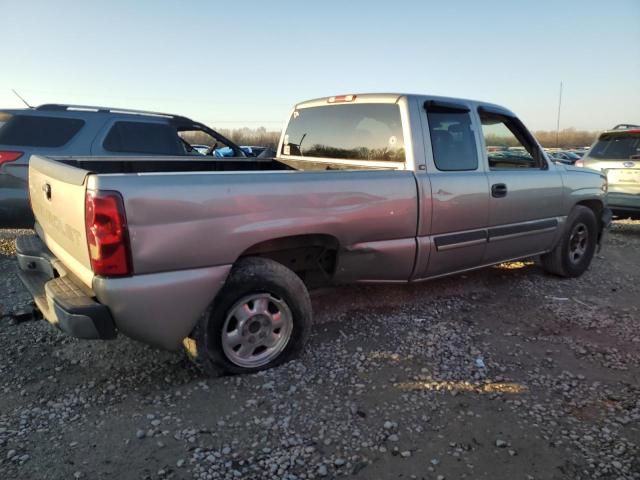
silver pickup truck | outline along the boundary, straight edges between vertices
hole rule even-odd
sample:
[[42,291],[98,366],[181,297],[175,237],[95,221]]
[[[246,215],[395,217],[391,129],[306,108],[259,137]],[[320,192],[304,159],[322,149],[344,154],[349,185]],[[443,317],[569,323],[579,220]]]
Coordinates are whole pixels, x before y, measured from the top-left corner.
[[31,159],[28,186],[38,234],[17,241],[20,276],[47,320],[69,334],[81,338],[112,338],[119,332],[149,344],[173,350],[182,344],[207,372],[243,373],[268,368],[290,359],[302,349],[310,331],[311,311],[308,289],[317,285],[359,282],[417,282],[525,257],[540,257],[542,266],[550,273],[566,277],[580,276],[588,267],[611,217],[606,201],[607,180],[598,172],[551,163],[537,142],[512,112],[496,105],[461,99],[399,94],[365,94],[321,98],[296,105],[283,132],[275,158],[228,159],[149,157]]

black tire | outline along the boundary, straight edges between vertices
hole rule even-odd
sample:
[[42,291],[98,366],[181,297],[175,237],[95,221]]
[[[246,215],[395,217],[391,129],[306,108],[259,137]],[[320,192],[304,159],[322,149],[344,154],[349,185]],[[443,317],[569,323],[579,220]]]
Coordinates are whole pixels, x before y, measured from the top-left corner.
[[[303,349],[311,331],[312,315],[311,303],[308,292],[303,282],[293,271],[270,259],[255,257],[248,257],[238,261],[232,270],[223,288],[205,313],[192,334],[192,348],[188,348],[188,352],[197,365],[208,375],[217,376],[225,373],[232,374],[250,373],[275,367],[296,357]],[[233,308],[243,299],[255,294],[267,294],[281,304],[285,304],[292,320],[292,325],[286,344],[276,357],[262,365],[252,366],[243,366],[236,363],[226,354],[223,345],[223,329]]]
[[[554,249],[550,252],[541,256],[542,266],[547,272],[561,277],[572,278],[582,275],[589,267],[596,249],[598,236],[598,222],[593,211],[587,207],[578,205],[574,207],[568,217],[562,237]],[[584,239],[585,245],[581,248],[577,248]]]

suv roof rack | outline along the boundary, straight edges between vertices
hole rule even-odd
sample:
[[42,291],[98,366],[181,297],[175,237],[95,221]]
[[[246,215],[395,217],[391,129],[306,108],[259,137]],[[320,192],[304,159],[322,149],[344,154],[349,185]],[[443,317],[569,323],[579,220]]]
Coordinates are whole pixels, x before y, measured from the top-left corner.
[[122,108],[82,105],[66,104],[44,104],[35,108],[35,110],[42,111],[42,110],[47,111],[83,111],[104,112],[152,116],[183,119],[187,118],[177,115],[157,112]]
[[630,124],[619,124],[615,126],[614,126],[612,130],[619,130],[635,128],[640,128],[640,125]]

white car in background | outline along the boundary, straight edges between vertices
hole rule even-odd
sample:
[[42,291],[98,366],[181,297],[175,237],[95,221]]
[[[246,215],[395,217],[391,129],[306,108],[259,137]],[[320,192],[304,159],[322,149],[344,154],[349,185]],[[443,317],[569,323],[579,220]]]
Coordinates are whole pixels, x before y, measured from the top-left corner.
[[626,124],[620,124],[609,130],[602,133],[588,152],[579,160],[574,165],[589,168],[603,172],[607,175],[608,185],[608,204],[616,215],[640,215],[640,125]]

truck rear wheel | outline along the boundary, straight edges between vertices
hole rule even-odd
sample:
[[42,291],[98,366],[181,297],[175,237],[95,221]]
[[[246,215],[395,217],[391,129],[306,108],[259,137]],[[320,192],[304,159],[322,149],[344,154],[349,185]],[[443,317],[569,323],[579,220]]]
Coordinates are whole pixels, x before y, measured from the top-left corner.
[[209,375],[250,373],[274,367],[291,359],[301,352],[309,336],[312,318],[310,298],[305,285],[294,272],[273,260],[256,257],[249,257],[239,261],[234,267],[225,285],[207,311],[194,331],[195,361]]
[[578,277],[587,270],[592,260],[597,245],[598,231],[597,219],[593,211],[587,207],[578,205],[573,209],[568,217],[564,232],[562,237],[554,249],[550,252],[541,256],[542,265],[547,272],[564,277]]

